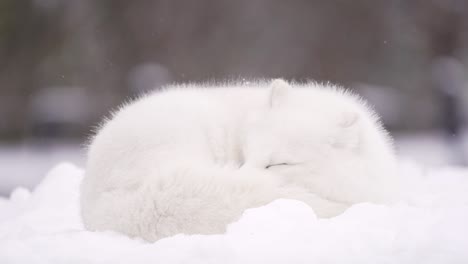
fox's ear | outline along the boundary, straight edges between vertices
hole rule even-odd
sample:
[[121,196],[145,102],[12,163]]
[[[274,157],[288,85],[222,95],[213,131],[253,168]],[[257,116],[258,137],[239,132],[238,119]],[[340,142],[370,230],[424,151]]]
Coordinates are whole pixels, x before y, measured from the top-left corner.
[[288,95],[291,88],[291,87],[287,82],[282,79],[275,79],[271,82],[270,87],[270,107],[276,107],[280,106]]
[[343,112],[340,116],[338,120],[338,133],[333,141],[333,145],[338,148],[344,148],[356,150],[359,147],[361,134],[360,115],[356,112]]
[[338,125],[342,128],[349,128],[355,126],[356,126],[359,121],[360,118],[358,113],[349,111],[351,112],[343,112],[339,118]]

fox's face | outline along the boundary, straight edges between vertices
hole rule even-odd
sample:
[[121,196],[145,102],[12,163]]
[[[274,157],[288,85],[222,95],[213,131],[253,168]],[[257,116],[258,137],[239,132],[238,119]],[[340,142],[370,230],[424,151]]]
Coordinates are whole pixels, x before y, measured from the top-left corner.
[[[286,182],[320,189],[329,189],[332,193],[334,187],[328,185],[338,182],[347,175],[352,174],[364,169],[359,161],[361,156],[362,118],[359,112],[347,106],[332,100],[328,101],[323,98],[310,98],[311,93],[305,93],[299,88],[292,88],[286,82],[276,81],[272,83],[269,108],[255,119],[249,127],[245,140],[244,152],[245,166],[254,167],[279,176]],[[343,179],[344,184],[348,179]]]
[[319,98],[309,98],[299,91],[302,88],[293,88],[283,81],[275,81],[270,90],[270,106],[252,122],[246,134],[244,154],[246,162],[259,167],[270,168],[291,165],[322,161],[330,161],[330,156],[341,155],[355,155],[359,151],[360,137],[360,117],[358,113],[340,106],[327,105],[327,102],[321,102]]

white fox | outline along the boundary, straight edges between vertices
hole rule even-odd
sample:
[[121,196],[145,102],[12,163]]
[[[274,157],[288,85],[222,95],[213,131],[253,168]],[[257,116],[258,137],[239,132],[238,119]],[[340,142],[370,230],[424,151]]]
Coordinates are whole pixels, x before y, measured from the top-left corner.
[[367,202],[388,203],[397,189],[394,152],[391,141],[373,111],[358,97],[337,87],[315,83],[289,84],[282,80],[249,83],[230,83],[219,86],[195,85],[177,85],[151,94],[122,107],[101,128],[90,144],[86,172],[81,188],[81,208],[85,227],[91,230],[114,230],[131,236],[153,241],[179,233],[192,234],[207,234],[222,233],[228,224],[239,218],[245,209],[266,204],[278,198],[298,199],[310,205],[319,217],[330,217],[338,214],[354,203]]

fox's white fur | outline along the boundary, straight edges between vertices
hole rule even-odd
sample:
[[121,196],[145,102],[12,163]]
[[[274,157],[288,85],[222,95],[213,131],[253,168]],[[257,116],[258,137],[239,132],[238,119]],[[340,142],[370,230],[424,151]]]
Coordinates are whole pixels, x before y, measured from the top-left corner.
[[223,233],[228,223],[235,221],[245,209],[260,206],[279,198],[298,199],[310,205],[320,217],[330,217],[338,214],[354,203],[365,202],[387,203],[398,186],[394,173],[395,162],[391,141],[372,110],[358,97],[337,87],[315,83],[289,84],[282,80],[249,84],[227,84],[216,87],[193,85],[172,86],[144,97],[121,108],[101,128],[90,144],[86,172],[81,191],[82,214],[85,226],[91,230],[113,230],[152,241],[179,233],[194,234]]

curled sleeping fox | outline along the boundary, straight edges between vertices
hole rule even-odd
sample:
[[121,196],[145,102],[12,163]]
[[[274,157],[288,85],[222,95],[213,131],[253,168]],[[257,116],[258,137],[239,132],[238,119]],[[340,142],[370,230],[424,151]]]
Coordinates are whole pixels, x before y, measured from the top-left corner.
[[298,199],[310,205],[319,217],[330,217],[339,214],[353,204],[361,202],[388,203],[398,189],[395,174],[395,157],[390,137],[382,127],[376,115],[362,99],[338,87],[314,83],[296,84],[278,80],[248,83],[231,83],[215,86],[189,84],[170,86],[125,105],[103,124],[90,144],[85,176],[81,188],[81,210],[84,223],[88,230],[114,230],[132,237],[140,237],[150,242],[180,233],[191,234],[214,234],[224,232],[228,224],[238,219],[245,209],[261,206],[279,198]]

